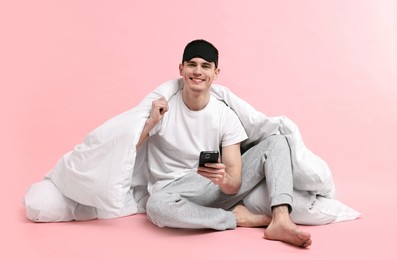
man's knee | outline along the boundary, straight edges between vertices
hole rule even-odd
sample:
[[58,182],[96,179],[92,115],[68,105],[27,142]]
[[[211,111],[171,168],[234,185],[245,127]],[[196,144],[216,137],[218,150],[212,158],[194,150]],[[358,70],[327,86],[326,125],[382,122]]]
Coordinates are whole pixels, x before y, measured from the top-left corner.
[[162,196],[159,195],[159,193],[155,193],[151,195],[150,195],[147,202],[146,207],[146,211],[148,219],[153,223],[159,226],[163,226],[159,223],[159,216],[162,212],[163,206],[164,204],[162,200]]
[[282,135],[272,135],[263,140],[262,142],[263,142],[269,147],[277,147],[275,146],[289,147],[286,137]]
[[36,222],[47,222],[70,221],[74,219],[73,214],[73,208],[77,207],[77,202],[69,199],[62,194],[58,189],[50,180],[47,179],[40,182],[33,184],[30,188],[25,195],[24,199],[24,203],[26,210],[26,215],[29,220]]
[[171,212],[176,208],[172,206],[176,203],[174,196],[177,196],[177,194],[169,194],[161,192],[158,192],[151,195],[148,200],[146,206],[146,211],[148,219],[153,223],[159,227],[163,227],[167,226],[168,221],[172,214]]
[[287,140],[285,136],[281,135],[272,135],[263,140],[262,142],[257,145],[257,151],[262,154],[262,153],[266,156],[264,157],[273,156],[290,156],[290,148]]

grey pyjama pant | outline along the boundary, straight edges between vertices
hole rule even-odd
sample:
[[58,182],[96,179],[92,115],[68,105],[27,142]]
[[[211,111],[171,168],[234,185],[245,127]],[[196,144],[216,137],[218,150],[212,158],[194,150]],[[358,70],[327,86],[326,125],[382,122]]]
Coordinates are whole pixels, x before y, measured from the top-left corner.
[[159,191],[150,196],[146,205],[147,215],[150,221],[161,227],[189,228],[193,229],[206,228],[221,230],[232,229],[236,228],[236,221],[233,213],[229,210],[238,203],[257,185],[264,179],[268,189],[271,207],[283,204],[288,204],[291,211],[293,186],[293,180],[289,145],[284,136],[278,135],[273,135],[264,140],[244,153],[242,157],[243,164],[242,171],[242,185],[239,192],[234,195],[228,195],[221,192],[220,188],[209,180],[195,173],[189,174],[171,183]]

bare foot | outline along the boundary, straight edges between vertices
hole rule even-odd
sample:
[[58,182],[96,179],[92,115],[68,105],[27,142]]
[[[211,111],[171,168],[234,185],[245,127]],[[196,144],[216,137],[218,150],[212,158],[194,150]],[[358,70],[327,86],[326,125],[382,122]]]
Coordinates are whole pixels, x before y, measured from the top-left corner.
[[237,226],[244,227],[258,227],[267,226],[271,223],[271,218],[265,215],[259,215],[251,213],[245,206],[241,205],[237,205],[232,211],[234,214],[236,218]]
[[304,232],[300,230],[293,222],[288,219],[284,221],[277,221],[271,222],[265,231],[264,236],[266,239],[273,240],[281,241],[305,248],[309,247],[312,243],[311,237],[310,233]]

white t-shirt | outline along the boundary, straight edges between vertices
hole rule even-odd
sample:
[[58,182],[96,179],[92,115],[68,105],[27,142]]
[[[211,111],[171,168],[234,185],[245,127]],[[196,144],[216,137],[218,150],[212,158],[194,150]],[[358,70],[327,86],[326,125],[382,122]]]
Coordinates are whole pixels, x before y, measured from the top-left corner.
[[182,99],[182,92],[180,89],[168,102],[169,110],[165,113],[163,118],[149,134],[148,147],[148,158],[150,173],[148,187],[149,193],[151,194],[159,190],[171,182],[191,172],[197,172],[200,151],[219,150],[220,146],[223,147],[235,144],[247,139],[246,133],[237,115],[224,103],[211,96],[209,102],[205,108],[199,111],[192,111],[187,108]]

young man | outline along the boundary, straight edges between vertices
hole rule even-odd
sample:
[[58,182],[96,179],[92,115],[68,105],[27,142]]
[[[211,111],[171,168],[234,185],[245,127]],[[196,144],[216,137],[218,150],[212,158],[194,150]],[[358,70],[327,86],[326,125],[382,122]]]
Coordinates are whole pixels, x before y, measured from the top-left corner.
[[[178,91],[166,101],[163,97],[152,102],[151,108],[145,104],[145,116],[138,116],[141,123],[146,122],[141,135],[129,134],[136,122],[131,122],[125,118],[114,125],[112,119],[97,132],[90,134],[82,145],[65,155],[43,181],[33,184],[25,195],[24,201],[27,218],[35,222],[55,222],[124,216],[146,211],[150,220],[158,226],[185,228],[210,228],[218,230],[233,229],[237,226],[255,227],[260,226],[267,226],[264,236],[268,239],[282,241],[306,248],[311,245],[310,234],[299,230],[289,217],[291,209],[293,184],[290,149],[284,135],[270,135],[240,156],[240,142],[248,138],[236,114],[222,102],[215,99],[210,93],[211,83],[219,76],[218,59],[218,51],[211,43],[197,39],[186,46],[179,69],[182,79],[175,81]],[[97,190],[91,191],[82,189],[97,179],[99,184],[106,183],[106,187],[118,192],[119,186],[114,189],[109,179],[103,180],[111,169],[127,178],[134,172],[129,170],[124,163],[130,155],[131,150],[129,144],[135,145],[137,140],[139,146],[146,142],[148,155],[140,153],[139,163],[145,161],[143,173],[149,168],[150,172],[148,178],[139,183],[144,191],[141,197],[127,192],[122,209],[109,215],[107,200],[102,199],[103,185],[96,186]],[[259,183],[267,185],[273,216],[255,215],[239,204]],[[200,152],[204,150],[220,150],[222,159],[215,163],[208,163],[203,167],[198,167]],[[87,199],[87,194],[95,193],[94,202]],[[145,208],[146,196],[146,183],[150,195]],[[140,211],[135,200],[142,202]],[[102,164],[105,155],[112,155]],[[109,147],[103,147],[102,143],[110,143]],[[110,131],[115,131],[110,136],[106,135]],[[117,195],[110,198],[117,201]],[[126,171],[120,171],[125,165]]]
[[[146,206],[148,218],[155,224],[161,227],[192,228],[209,228],[218,230],[233,229],[237,226],[267,226],[264,238],[286,242],[297,246],[306,247],[311,246],[310,234],[299,230],[289,217],[292,203],[292,174],[289,147],[284,137],[272,135],[240,156],[240,143],[248,137],[236,114],[222,102],[210,95],[211,84],[219,76],[218,59],[218,50],[210,43],[203,40],[196,40],[189,43],[185,48],[179,70],[182,78],[180,89],[168,102],[163,98],[153,102],[150,115],[145,124],[138,146],[147,140],[148,144],[148,159],[150,171],[148,188],[150,196]],[[254,215],[241,205],[237,205],[264,177],[269,188],[272,208],[272,216]],[[208,163],[203,167],[198,167],[199,154],[203,150],[220,150],[221,158],[217,163]]]

